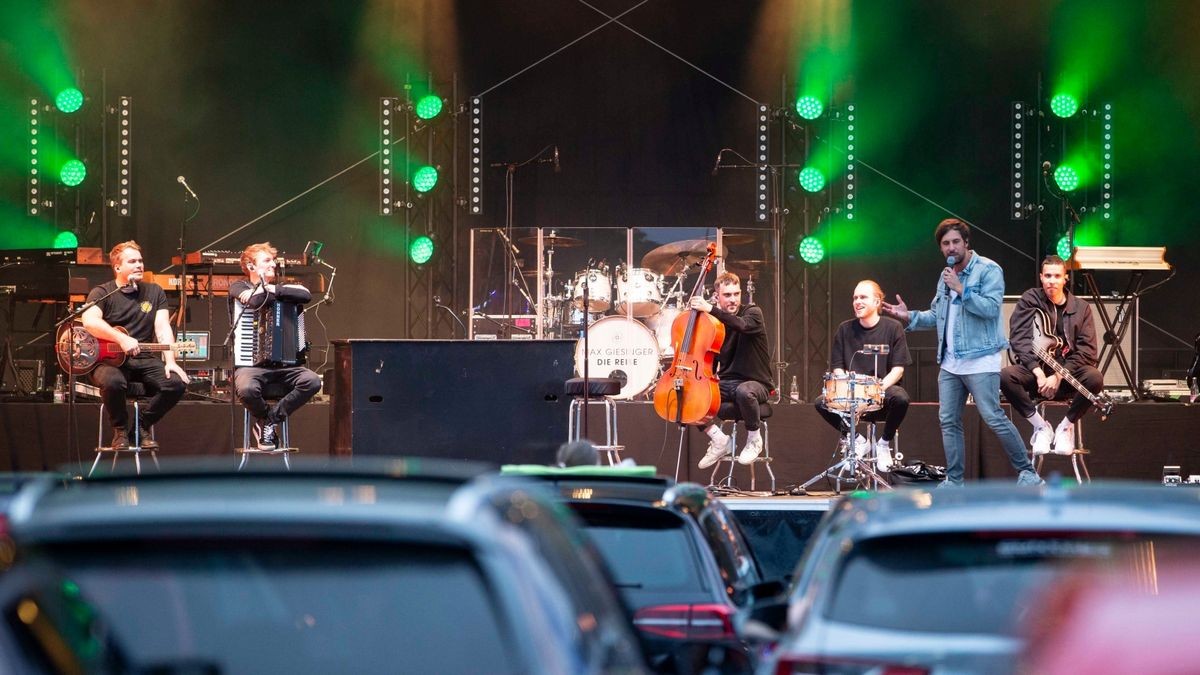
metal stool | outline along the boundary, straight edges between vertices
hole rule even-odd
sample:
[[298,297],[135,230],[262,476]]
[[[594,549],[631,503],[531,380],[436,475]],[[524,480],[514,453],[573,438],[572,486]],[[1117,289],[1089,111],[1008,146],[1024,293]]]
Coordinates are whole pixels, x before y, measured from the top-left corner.
[[[738,452],[736,439],[739,423],[743,421],[735,401],[722,401],[718,411],[718,418],[722,420],[722,428],[726,422],[732,424],[730,436],[733,440],[730,454],[724,456],[718,460],[710,476],[710,486],[731,488],[734,486],[733,473]],[[756,487],[756,464],[763,463],[770,478],[771,492],[776,490],[776,479],[771,466],[772,459],[769,452],[769,428],[766,420],[774,413],[770,403],[760,402],[759,407],[760,421],[763,440],[763,452],[748,465],[751,476],[750,490],[754,491]],[[719,481],[715,478],[723,462],[729,462],[728,472]]]
[[[248,410],[243,408],[243,446],[235,449],[236,453],[241,455],[237,471],[244,469],[250,455],[275,456],[282,457],[286,469],[290,471],[290,454],[300,450],[290,445],[290,420],[286,418],[278,424],[277,446],[272,450],[261,450],[252,442],[251,431],[251,417]],[[285,384],[267,383],[263,389],[263,399],[272,405],[292,391]]]
[[[156,455],[157,448],[145,448],[141,447],[140,401],[146,397],[147,392],[143,384],[139,382],[128,382],[126,394],[127,400],[132,402],[133,406],[131,446],[123,448],[104,446],[103,438],[106,418],[103,401],[100,405],[98,427],[98,440],[95,459],[88,473],[89,478],[95,470],[104,453],[112,453],[112,464],[111,469],[115,469],[120,453],[126,453],[131,454],[134,460],[136,473],[140,474],[140,454],[144,452],[149,454],[154,462],[156,469],[159,468]],[[151,439],[154,439],[154,432],[151,428]]]
[[[621,462],[620,452],[625,448],[618,441],[616,404],[612,396],[619,393],[621,385],[619,380],[611,378],[589,378],[587,384],[588,404],[602,404],[605,409],[605,444],[596,446],[597,451],[602,452],[609,465],[615,465]],[[568,442],[580,440],[581,423],[584,412],[583,398],[585,391],[584,378],[572,378],[565,381],[565,393],[573,397],[569,409]]]
[[[1082,430],[1082,418],[1073,423],[1074,433],[1074,446],[1070,454],[1065,454],[1052,451],[1049,455],[1030,456],[1036,471],[1040,476],[1044,460],[1049,456],[1053,455],[1069,457],[1076,480],[1078,484],[1091,483],[1090,474],[1086,465],[1085,456],[1091,452],[1083,447]],[[1037,402],[1037,412],[1046,420],[1046,405],[1047,401],[1043,399]]]

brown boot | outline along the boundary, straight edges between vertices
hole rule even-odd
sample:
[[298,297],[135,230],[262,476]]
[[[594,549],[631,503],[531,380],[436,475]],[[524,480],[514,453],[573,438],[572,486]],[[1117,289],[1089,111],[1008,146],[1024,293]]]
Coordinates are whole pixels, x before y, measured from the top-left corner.
[[113,449],[127,449],[130,445],[128,436],[126,430],[122,427],[114,427],[113,432],[112,439],[109,447]]

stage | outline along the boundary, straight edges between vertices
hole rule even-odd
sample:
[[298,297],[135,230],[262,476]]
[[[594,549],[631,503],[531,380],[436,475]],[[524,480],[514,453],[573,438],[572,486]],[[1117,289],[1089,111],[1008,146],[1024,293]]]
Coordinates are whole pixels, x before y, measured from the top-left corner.
[[[1083,422],[1085,446],[1092,451],[1087,460],[1093,478],[1161,481],[1163,465],[1180,465],[1182,474],[1200,473],[1200,407],[1169,403],[1120,403],[1106,422],[1089,414]],[[79,462],[90,466],[97,437],[98,403],[76,403],[76,452],[68,450],[68,404],[7,402],[0,404],[0,470],[31,471]],[[829,465],[838,437],[809,404],[777,404],[769,421],[769,446],[779,490],[802,483]],[[475,443],[433,450],[412,434],[396,434],[372,446],[386,445],[390,454],[485,460],[499,464],[514,461],[551,461],[553,449],[566,435],[566,400],[539,403],[561,411],[561,428],[555,427],[546,438],[526,439],[531,430],[519,424],[497,425],[490,429],[495,445]],[[230,442],[231,419],[240,439],[243,410],[218,403],[183,401],[155,429],[161,446],[160,457],[229,455],[231,464],[237,461]],[[642,464],[655,464],[664,475],[675,475],[679,430],[657,418],[650,402],[617,402],[619,440],[625,455]],[[944,464],[936,404],[913,403],[899,436],[899,448],[907,460],[918,459],[937,465]],[[980,421],[972,405],[966,408],[967,479],[1016,477],[994,436]],[[291,439],[303,455],[330,455],[333,405],[312,401],[292,417]],[[711,473],[694,467],[706,448],[707,438],[696,428],[685,433],[679,479],[708,484]],[[464,436],[475,435],[473,411],[448,403],[440,421],[447,429],[462,428]],[[592,406],[589,422],[592,437],[604,435],[600,406]],[[1043,471],[1071,472],[1066,458],[1050,455]],[[738,465],[733,472],[738,488],[750,489],[748,468]],[[757,475],[757,490],[769,489],[769,482],[760,465]],[[1066,409],[1062,404],[1051,407],[1048,418],[1056,423]],[[494,450],[498,447],[521,448],[519,458]],[[1024,421],[1016,423],[1023,436],[1029,435]],[[824,479],[813,486],[814,490],[828,490]]]

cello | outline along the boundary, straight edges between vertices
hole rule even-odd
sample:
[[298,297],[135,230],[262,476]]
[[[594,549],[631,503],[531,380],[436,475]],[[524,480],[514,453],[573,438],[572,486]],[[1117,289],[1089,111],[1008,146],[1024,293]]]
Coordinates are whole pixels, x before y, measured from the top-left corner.
[[[666,421],[681,424],[706,425],[714,419],[721,403],[717,377],[713,374],[713,363],[723,344],[726,326],[709,313],[696,309],[691,309],[674,318],[671,331],[674,354],[671,364],[655,386],[654,405],[656,413]],[[705,276],[711,269],[716,256],[716,243],[709,243],[700,276],[692,290],[690,298],[703,288]]]

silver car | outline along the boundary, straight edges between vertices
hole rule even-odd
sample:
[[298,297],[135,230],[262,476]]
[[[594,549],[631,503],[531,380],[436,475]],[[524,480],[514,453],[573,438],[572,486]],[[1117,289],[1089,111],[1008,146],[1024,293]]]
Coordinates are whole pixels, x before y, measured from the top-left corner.
[[[842,675],[874,673],[1012,673],[1028,636],[1039,627],[1035,600],[1064,577],[1083,569],[1127,578],[1159,592],[1171,592],[1156,586],[1155,564],[1162,556],[1200,547],[1200,490],[1129,484],[1019,488],[1005,484],[932,491],[916,489],[882,493],[858,493],[839,502],[821,521],[799,564],[786,600],[786,628],[760,662],[760,674],[819,673]],[[754,615],[779,629],[783,613],[765,604]]]

